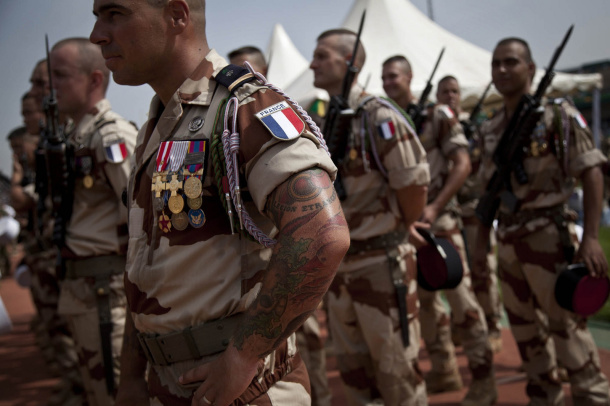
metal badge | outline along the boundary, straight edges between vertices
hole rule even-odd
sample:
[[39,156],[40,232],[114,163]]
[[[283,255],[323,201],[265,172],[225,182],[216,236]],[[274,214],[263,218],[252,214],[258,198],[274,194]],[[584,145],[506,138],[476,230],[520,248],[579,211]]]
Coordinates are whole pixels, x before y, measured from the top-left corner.
[[85,176],[83,179],[83,184],[86,189],[90,189],[93,185],[94,183],[93,179],[91,175],[85,175]]
[[158,221],[159,228],[165,233],[167,233],[171,231],[172,225],[169,217],[164,213],[162,213]]
[[176,213],[172,215],[171,222],[174,228],[179,231],[183,231],[184,230],[188,227],[189,223],[189,219],[186,213],[182,212],[178,213]]
[[202,185],[201,181],[196,177],[192,176],[187,179],[184,184],[184,192],[188,198],[194,199],[200,196],[202,191]]
[[195,228],[200,228],[205,224],[206,220],[205,214],[204,214],[203,210],[199,209],[195,210],[190,210],[188,214],[188,220],[190,225]]
[[190,208],[196,210],[202,207],[202,197],[200,196],[196,198],[187,198],[187,203]]
[[184,200],[182,196],[181,195],[177,195],[175,196],[171,196],[168,201],[168,206],[171,212],[175,214],[182,212],[184,208]]
[[188,126],[189,131],[194,132],[196,132],[202,128],[204,124],[204,119],[199,116],[192,119]]

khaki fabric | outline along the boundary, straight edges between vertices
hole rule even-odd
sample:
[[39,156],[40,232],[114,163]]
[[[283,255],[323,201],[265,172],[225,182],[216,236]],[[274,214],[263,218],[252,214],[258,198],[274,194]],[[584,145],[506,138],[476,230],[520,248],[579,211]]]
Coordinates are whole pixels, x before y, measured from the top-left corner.
[[[407,243],[383,250],[376,250],[346,256],[328,293],[329,326],[344,390],[350,405],[367,405],[380,398],[388,405],[423,405],[427,404],[425,384],[418,364],[419,336],[417,288],[413,255]],[[347,196],[342,205],[349,227],[352,241],[363,241],[397,231],[404,231],[404,223],[395,191],[410,185],[427,185],[430,181],[430,173],[425,151],[415,134],[409,131],[403,117],[374,98],[370,99],[359,86],[353,86],[349,98],[349,105],[359,113],[353,120],[348,140],[348,154],[339,170],[342,176]],[[407,318],[400,317],[393,278],[402,280],[406,285]],[[410,343],[406,349],[403,344],[400,323],[408,323]]]
[[[189,227],[182,231],[173,229],[165,234],[159,227],[159,217],[162,213],[171,214],[167,207],[160,209],[154,205],[155,193],[150,189],[155,172],[157,152],[162,142],[173,140],[208,140],[208,148],[213,136],[206,128],[222,132],[222,127],[205,126],[189,128],[189,124],[201,120],[214,120],[217,111],[208,111],[214,94],[220,85],[212,78],[228,64],[213,49],[193,73],[180,87],[164,109],[157,97],[152,99],[148,121],[139,132],[136,149],[135,168],[129,183],[129,247],[125,282],[130,309],[137,329],[145,334],[165,334],[245,311],[258,294],[261,279],[272,251],[236,233],[232,235],[228,216],[222,205],[215,178],[215,170],[211,156],[206,162],[205,176],[202,180],[202,210],[205,215],[205,224],[200,228]],[[265,214],[268,195],[293,174],[313,168],[322,168],[333,178],[336,170],[329,156],[307,127],[300,137],[285,142],[275,138],[256,116],[258,112],[286,100],[283,96],[255,82],[242,85],[236,93],[239,103],[236,126],[240,136],[238,163],[241,177],[241,188],[247,210],[257,226],[273,238],[277,231]],[[194,388],[183,388],[178,385],[176,371],[209,361],[209,356],[202,359],[154,368],[155,381],[148,383],[165,402],[180,402],[191,397]],[[276,351],[266,357],[260,380],[277,370],[292,372],[296,351],[293,335],[286,343],[283,353]],[[283,378],[285,382],[300,375],[291,372]],[[297,384],[309,391],[307,378]],[[264,391],[270,388],[257,388]]]
[[[504,304],[524,365],[528,380],[527,393],[534,405],[564,405],[563,391],[557,372],[557,363],[567,369],[574,405],[610,405],[608,381],[600,369],[597,349],[583,319],[559,307],[554,297],[554,286],[559,272],[567,265],[559,231],[553,220],[544,216],[507,224],[501,215],[498,227],[498,264]],[[520,186],[512,179],[513,191],[521,202],[521,212],[526,213],[528,209],[543,209],[564,204],[572,193],[576,178],[586,169],[605,162],[603,155],[595,148],[590,130],[580,118],[580,114],[568,101],[552,101],[545,106],[544,113],[530,139],[524,165],[530,183]],[[480,175],[485,185],[494,170],[492,155],[507,122],[503,109],[489,121],[481,126],[481,134],[485,147]],[[568,221],[569,239],[576,249],[578,244],[573,223]],[[560,133],[565,141],[566,148],[561,151]]]

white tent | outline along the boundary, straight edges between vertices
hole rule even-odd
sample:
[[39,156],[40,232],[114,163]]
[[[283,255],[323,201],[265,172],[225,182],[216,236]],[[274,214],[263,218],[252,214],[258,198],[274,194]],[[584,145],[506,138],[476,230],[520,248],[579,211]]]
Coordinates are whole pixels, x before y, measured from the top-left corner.
[[[472,107],[481,95],[491,79],[491,53],[449,32],[431,20],[408,0],[356,0],[342,26],[357,31],[363,11],[366,10],[366,19],[363,30],[362,40],[367,56],[365,64],[359,78],[361,85],[371,77],[366,89],[371,94],[384,95],[381,79],[381,65],[389,57],[399,54],[406,56],[410,61],[414,75],[412,83],[412,92],[418,96],[424,88],[441,50],[445,47],[445,53],[433,80],[433,85],[445,75],[452,75],[458,78],[462,91],[463,104],[465,108]],[[590,90],[601,87],[602,82],[600,74],[575,75],[558,73],[553,82],[550,90],[557,94],[564,94],[580,90]],[[305,106],[312,100],[313,74],[308,69],[286,88],[288,92]],[[488,102],[499,101],[499,95],[492,90],[488,96]],[[541,68],[536,75],[535,82],[541,78],[544,72]]]
[[267,77],[273,84],[281,88],[285,87],[295,80],[302,72],[308,69],[309,63],[303,55],[298,50],[286,32],[282,25],[278,23],[274,27],[270,40],[267,47],[266,56],[269,67]]

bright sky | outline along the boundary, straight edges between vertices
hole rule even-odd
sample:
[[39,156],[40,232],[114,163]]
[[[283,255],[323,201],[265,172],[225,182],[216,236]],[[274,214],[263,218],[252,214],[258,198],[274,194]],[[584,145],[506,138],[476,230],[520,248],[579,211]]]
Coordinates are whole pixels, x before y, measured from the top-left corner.
[[[540,67],[547,63],[561,38],[556,35],[558,29],[545,29],[552,25],[560,27],[559,32],[565,32],[571,23],[575,24],[574,33],[558,64],[559,68],[578,66],[584,63],[610,58],[610,28],[606,20],[610,12],[610,0],[497,0],[493,1],[471,0],[433,0],[433,14],[436,22],[453,33],[490,51],[499,39],[508,36],[520,36],[529,41],[535,58]],[[9,132],[23,122],[20,113],[20,98],[29,88],[29,77],[36,62],[45,57],[44,36],[48,33],[50,45],[64,38],[75,36],[88,36],[93,25],[92,0],[0,0],[0,63],[2,99],[0,111],[0,171],[9,176],[11,169],[11,154],[6,138]],[[209,44],[223,55],[242,45],[255,45],[266,50],[274,24],[281,23],[304,57],[311,58],[317,35],[324,30],[340,26],[355,0],[266,0],[262,1],[240,0],[231,1],[208,0],[207,8]],[[141,126],[145,120],[152,92],[148,86],[132,87],[120,86],[112,83],[107,96],[116,111]],[[428,0],[411,0],[419,9],[427,13]]]

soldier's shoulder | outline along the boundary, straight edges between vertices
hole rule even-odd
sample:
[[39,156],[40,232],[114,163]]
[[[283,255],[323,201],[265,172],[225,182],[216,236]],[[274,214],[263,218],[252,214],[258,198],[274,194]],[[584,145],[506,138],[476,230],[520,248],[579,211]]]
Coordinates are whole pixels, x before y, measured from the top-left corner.
[[118,114],[112,111],[108,111],[95,122],[95,130],[100,141],[99,145],[107,162],[112,163],[122,163],[129,155],[129,150],[128,146],[134,144],[137,134],[137,127],[135,123],[127,120]]

